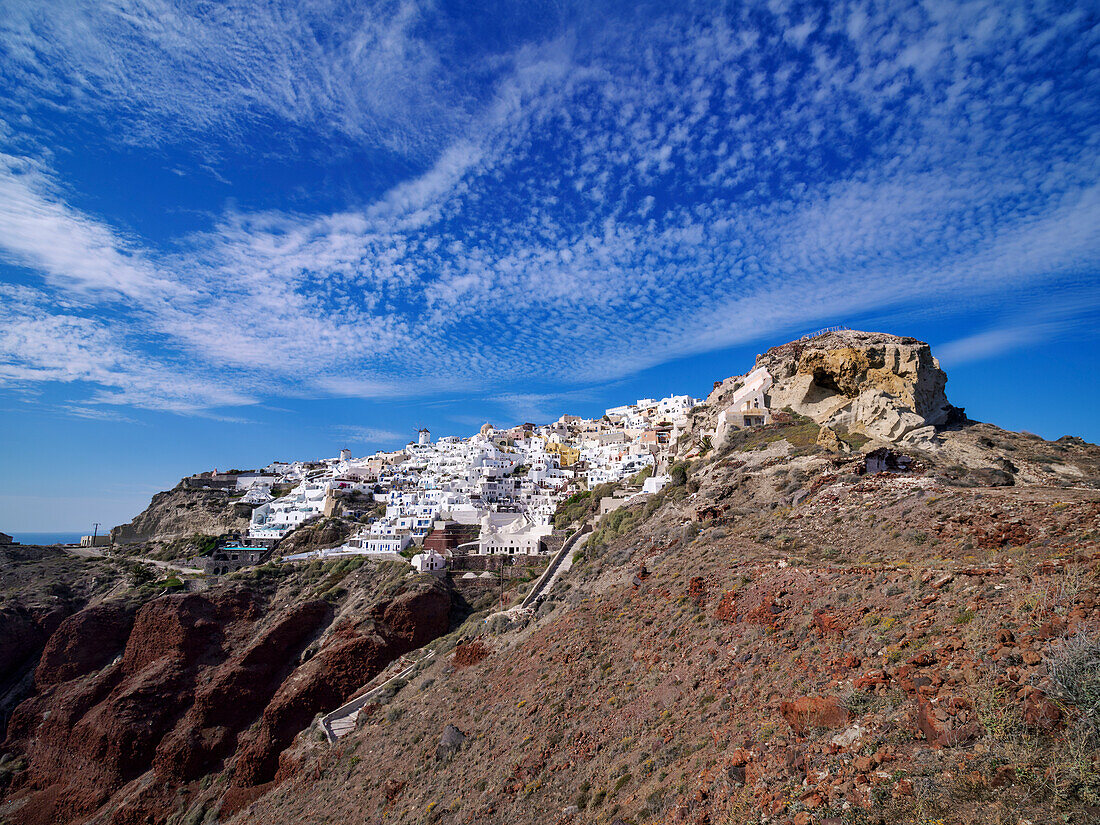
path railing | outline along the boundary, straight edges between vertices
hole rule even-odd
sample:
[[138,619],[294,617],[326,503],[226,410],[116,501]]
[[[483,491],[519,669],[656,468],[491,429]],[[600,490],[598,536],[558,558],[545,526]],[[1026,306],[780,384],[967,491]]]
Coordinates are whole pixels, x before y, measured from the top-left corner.
[[591,524],[586,523],[566,540],[562,547],[548,565],[519,606],[521,609],[529,607],[552,581],[556,572],[568,554],[575,545],[578,539],[592,530]]
[[[354,718],[363,707],[395,680],[405,678],[421,665],[428,662],[437,652],[433,649],[424,656],[380,684],[348,702],[321,718],[321,726],[330,742],[335,743],[340,736],[345,735],[354,728]],[[338,724],[349,717],[353,720],[347,725]],[[340,728],[339,733],[335,728]]]
[[800,341],[806,341],[832,332],[845,331],[851,329],[843,325],[839,325],[821,329],[811,333],[804,335],[797,340]]

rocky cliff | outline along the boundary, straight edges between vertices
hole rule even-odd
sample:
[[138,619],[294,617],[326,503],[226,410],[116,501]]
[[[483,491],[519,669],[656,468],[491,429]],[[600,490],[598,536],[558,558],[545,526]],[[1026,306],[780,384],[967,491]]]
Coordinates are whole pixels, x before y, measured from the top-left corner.
[[119,574],[112,564],[103,560],[74,558],[55,547],[8,546],[0,549],[0,719],[7,719],[14,708],[33,688],[33,673],[46,643],[65,619],[108,591],[118,579]]
[[[450,593],[432,577],[404,580],[407,565],[392,565],[383,572],[316,567],[322,578],[285,574],[275,590],[263,576],[205,592],[157,598],[138,607],[115,601],[95,605],[62,620],[49,637],[35,673],[35,694],[17,708],[9,724],[4,750],[18,757],[0,816],[14,823],[163,822],[193,797],[203,809],[231,811],[255,799],[295,772],[281,754],[318,712],[330,710],[399,655],[448,631],[451,608]],[[198,780],[214,775],[224,779],[213,789]]]
[[[945,392],[946,378],[928,344],[912,338],[846,329],[775,347],[757,357],[756,367],[767,367],[774,383],[769,392],[771,408],[788,408],[828,427],[841,426],[885,442],[927,443],[940,425],[962,414],[948,403]],[[707,400],[708,406],[719,410],[738,385],[737,377],[723,382]]]
[[[1100,821],[1100,504],[1100,448],[1070,436],[1053,441],[966,420],[945,402],[943,375],[924,343],[849,331],[769,350],[757,362],[773,371],[772,404],[795,414],[764,427],[745,428],[676,467],[673,484],[605,516],[534,614],[476,614],[456,629],[448,589],[429,577],[409,577],[407,565],[265,567],[208,591],[124,604],[109,598],[45,626],[28,614],[11,613],[12,657],[37,661],[34,695],[13,714],[0,763],[0,819],[17,823],[463,823],[873,825],[943,821],[952,825]],[[354,729],[333,745],[311,723],[401,654],[431,639],[436,655],[366,704]],[[730,378],[695,415],[700,432],[738,384]],[[321,524],[300,540],[330,539]]]
[[149,542],[168,542],[197,535],[215,535],[247,529],[249,521],[247,509],[236,506],[228,491],[192,489],[181,484],[171,490],[155,494],[149,506],[129,523],[114,527],[111,531],[111,541],[116,544],[133,544]]

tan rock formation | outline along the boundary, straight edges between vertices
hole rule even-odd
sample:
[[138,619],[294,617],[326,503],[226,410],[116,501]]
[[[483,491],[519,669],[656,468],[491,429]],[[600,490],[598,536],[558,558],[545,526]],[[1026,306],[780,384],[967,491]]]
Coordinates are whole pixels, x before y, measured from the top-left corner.
[[845,330],[772,348],[757,358],[757,366],[766,366],[775,381],[769,393],[772,408],[789,408],[822,424],[842,424],[853,430],[884,441],[926,442],[935,432],[935,426],[944,422],[952,409],[945,395],[946,374],[941,370],[927,343],[911,338],[885,334]]
[[182,483],[171,490],[155,494],[149,506],[129,523],[111,529],[111,541],[115,544],[128,544],[152,541],[169,541],[199,534],[214,535],[247,529],[250,520],[238,512],[227,491],[187,489]]
[[830,452],[838,453],[851,451],[849,446],[840,440],[835,431],[828,427],[823,426],[819,431],[817,439],[817,444],[824,449]]

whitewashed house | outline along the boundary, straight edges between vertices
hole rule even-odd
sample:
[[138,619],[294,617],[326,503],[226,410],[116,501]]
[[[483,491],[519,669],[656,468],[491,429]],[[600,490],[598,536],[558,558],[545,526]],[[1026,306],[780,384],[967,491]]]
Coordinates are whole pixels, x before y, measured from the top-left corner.
[[734,392],[729,406],[720,412],[717,419],[713,442],[716,447],[724,442],[731,428],[764,425],[772,422],[771,413],[767,406],[766,392],[772,387],[772,378],[765,366],[754,370],[747,375],[743,385]]
[[416,571],[422,573],[427,572],[438,573],[444,571],[447,565],[446,558],[432,550],[426,552],[414,555],[411,560],[411,564]]
[[482,555],[536,555],[542,553],[542,541],[553,529],[548,525],[535,525],[525,514],[499,513],[486,514],[482,519],[478,543],[478,552]]

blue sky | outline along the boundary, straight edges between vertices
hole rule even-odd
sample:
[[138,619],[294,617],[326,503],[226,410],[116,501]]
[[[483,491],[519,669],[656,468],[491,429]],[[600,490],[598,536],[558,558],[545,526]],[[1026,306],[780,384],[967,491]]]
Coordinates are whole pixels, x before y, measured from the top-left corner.
[[836,323],[912,335],[930,341],[949,375],[948,396],[976,418],[1054,438],[1070,432],[1100,441],[1096,360],[1100,298],[1100,16],[1091,3],[542,3],[442,2],[176,3],[159,0],[0,3],[0,530],[67,530],[127,520],[156,492],[190,472],[394,446],[423,424],[440,434],[466,434],[481,421],[549,420],[562,412],[593,413],[644,394],[705,393],[712,381],[747,370],[756,351]]

